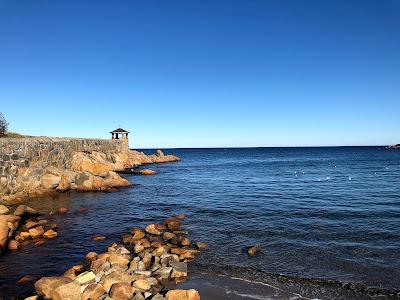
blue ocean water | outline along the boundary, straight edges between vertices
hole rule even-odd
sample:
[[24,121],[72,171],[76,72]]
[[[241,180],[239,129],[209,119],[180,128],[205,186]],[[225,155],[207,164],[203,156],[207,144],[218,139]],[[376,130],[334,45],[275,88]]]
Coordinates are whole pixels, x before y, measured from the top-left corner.
[[[63,206],[75,211],[82,207],[89,207],[87,215],[71,214],[64,216],[52,216],[59,225],[59,237],[38,248],[28,247],[2,257],[0,263],[0,293],[7,295],[21,293],[28,294],[33,287],[15,287],[15,281],[23,275],[30,274],[37,276],[60,274],[69,266],[80,262],[86,253],[93,250],[102,251],[106,245],[131,228],[162,220],[166,217],[179,213],[190,215],[185,224],[193,239],[208,243],[210,247],[193,266],[194,271],[219,273],[261,281],[284,281],[301,285],[307,281],[331,285],[369,288],[374,291],[400,290],[400,151],[376,147],[329,147],[325,148],[251,148],[207,149],[170,149],[165,152],[181,156],[182,162],[145,166],[160,172],[155,176],[124,175],[136,185],[112,194],[92,193],[79,194],[73,193],[51,198],[29,201],[30,205],[47,212]],[[262,252],[257,258],[249,258],[245,252],[246,246],[261,244]],[[109,240],[99,243],[92,242],[91,236],[95,234],[105,234]],[[317,290],[308,294],[321,295]]]

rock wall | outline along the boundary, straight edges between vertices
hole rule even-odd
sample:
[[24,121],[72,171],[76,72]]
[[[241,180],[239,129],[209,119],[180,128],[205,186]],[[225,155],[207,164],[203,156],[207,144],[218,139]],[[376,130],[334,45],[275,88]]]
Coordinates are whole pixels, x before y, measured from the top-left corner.
[[122,141],[95,139],[61,138],[37,137],[31,138],[0,138],[0,196],[17,194],[23,192],[40,194],[44,189],[42,183],[42,179],[50,169],[54,173],[59,173],[65,170],[70,170],[74,161],[73,158],[77,153],[90,153],[94,151],[103,153],[107,155],[122,153],[128,151],[128,146],[126,142]]
[[0,138],[0,200],[12,200],[16,198],[35,196],[54,190],[109,190],[110,188],[129,185],[129,182],[113,172],[145,163],[174,161],[179,159],[173,156],[164,156],[162,152],[149,156],[139,152],[129,150],[127,141],[120,140],[87,139],[69,138],[32,137],[34,138]]

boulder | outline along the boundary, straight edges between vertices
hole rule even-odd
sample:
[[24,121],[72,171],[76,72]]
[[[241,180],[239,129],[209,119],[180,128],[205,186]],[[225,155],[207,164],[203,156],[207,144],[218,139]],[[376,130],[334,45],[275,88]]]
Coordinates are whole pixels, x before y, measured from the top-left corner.
[[90,153],[82,152],[75,152],[72,159],[72,164],[71,169],[75,172],[85,172],[90,173],[97,176],[105,176],[108,172],[113,170],[113,166],[106,158],[102,153],[96,152],[94,151]]
[[57,187],[57,190],[61,191],[65,191],[71,189],[71,185],[75,182],[76,173],[71,171],[65,171],[61,176],[60,181]]
[[26,214],[31,215],[38,215],[38,212],[34,209],[26,205],[19,205],[14,212],[14,215],[17,216],[22,216]]
[[95,260],[97,258],[98,254],[95,252],[89,252],[85,257],[87,261],[91,262]]
[[184,237],[183,239],[182,237],[181,244],[182,246],[187,247],[191,245],[191,244],[190,240],[186,237]]
[[20,244],[19,243],[19,242],[15,240],[11,240],[9,241],[7,246],[9,250],[16,250],[18,249]]
[[61,176],[52,174],[44,174],[41,178],[41,186],[45,189],[52,189],[57,187],[60,182],[61,178]]
[[105,188],[122,187],[127,187],[131,185],[129,181],[126,179],[121,177],[121,176],[114,172],[110,171],[104,179],[104,186]]
[[172,260],[169,264],[172,269],[171,276],[171,278],[186,277],[187,277],[187,262],[172,262]]
[[166,293],[166,299],[169,300],[200,300],[200,295],[197,290],[191,289],[189,290],[171,290]]
[[154,224],[148,224],[150,225],[146,226],[145,231],[150,234],[157,235],[161,235],[161,231],[160,231],[156,229],[156,225]]
[[92,300],[99,299],[105,292],[103,286],[97,283],[91,283],[93,284],[89,284],[84,290],[81,296],[82,300]]
[[69,279],[64,277],[59,277],[56,276],[52,277],[43,277],[36,282],[35,285],[35,289],[37,294],[46,298],[51,298],[51,292],[60,286],[67,284],[71,282],[73,282]]
[[144,279],[139,279],[141,280],[137,280],[133,283],[133,287],[137,288],[138,289],[143,291],[147,291],[150,290],[151,286],[151,285],[148,280]]
[[140,228],[135,228],[131,231],[132,237],[133,238],[131,239],[136,240],[144,238],[145,234]]
[[106,237],[104,236],[95,236],[94,238],[93,236],[93,241],[102,241],[106,239]]
[[110,261],[111,266],[115,266],[118,265],[124,268],[128,268],[127,267],[130,261],[128,256],[116,254],[111,254],[108,259],[109,263]]
[[148,169],[141,169],[143,170],[139,170],[139,174],[142,175],[156,175],[157,173],[156,171]]
[[56,237],[57,237],[57,232],[51,229],[49,231],[48,229],[45,233],[44,231],[43,237],[47,239],[52,239]]
[[135,296],[130,300],[145,300],[145,299],[142,293],[136,293]]
[[29,229],[29,233],[33,240],[34,239],[41,237],[44,233],[44,230],[42,226],[39,226]]
[[4,205],[0,205],[0,215],[4,215],[9,213],[9,208]]
[[94,282],[96,276],[93,272],[89,271],[91,272],[86,271],[78,275],[74,280],[76,282],[80,284],[81,285],[87,285]]
[[4,249],[7,243],[8,237],[9,228],[8,227],[7,215],[0,215],[0,251]]
[[169,278],[172,270],[172,267],[161,267],[161,268],[155,271],[155,274],[160,276],[161,278],[165,278],[165,279]]
[[181,223],[180,220],[179,220],[175,218],[167,218],[164,223],[170,230],[175,231],[180,230]]
[[164,232],[162,236],[164,241],[168,241],[177,236],[173,233],[171,232]]
[[156,156],[160,157],[164,157],[164,153],[159,149],[158,149],[155,154]]
[[259,254],[261,250],[261,247],[258,245],[254,246],[253,246],[248,249],[247,252],[249,256],[253,257]]
[[81,299],[80,293],[81,289],[81,287],[77,282],[73,281],[66,284],[61,285],[54,289],[51,293],[51,299],[54,300],[77,300]]
[[18,286],[19,285],[24,285],[34,280],[34,277],[30,275],[26,275],[22,277],[17,281]]
[[104,275],[101,280],[100,283],[108,294],[113,284],[121,282],[125,282],[131,285],[132,279],[131,275],[128,274],[118,270],[106,275]]
[[21,240],[25,240],[30,238],[30,236],[29,232],[23,231],[21,232],[20,232],[19,236]]
[[28,229],[28,230],[37,226],[39,226],[38,222],[33,221],[31,220],[27,220],[24,225],[25,228]]
[[110,292],[110,296],[114,299],[119,300],[129,300],[133,296],[135,289],[134,287],[133,287],[129,284],[125,282],[120,282],[112,285]]

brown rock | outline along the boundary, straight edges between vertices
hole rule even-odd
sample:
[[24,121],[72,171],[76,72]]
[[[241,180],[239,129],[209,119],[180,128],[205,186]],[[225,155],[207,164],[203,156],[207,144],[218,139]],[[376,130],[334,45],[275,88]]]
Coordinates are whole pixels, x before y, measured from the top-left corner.
[[250,247],[247,251],[248,255],[253,257],[257,255],[258,255],[261,250],[261,247],[258,245]]
[[187,277],[187,263],[185,262],[170,262],[170,266],[172,269],[171,278],[183,277]]
[[71,268],[67,270],[63,273],[63,277],[65,277],[71,280],[74,280],[76,277],[76,270],[73,268]]
[[45,189],[52,189],[56,187],[57,187],[60,182],[61,178],[61,176],[52,174],[44,174],[41,178],[41,186]]
[[139,174],[142,175],[156,175],[157,173],[156,171],[148,169],[142,169],[144,170],[139,170]]
[[43,237],[48,239],[52,239],[56,237],[57,237],[57,232],[55,232],[55,231],[51,229],[47,231],[43,234]]
[[57,190],[61,191],[65,191],[70,189],[71,188],[71,184],[75,181],[76,173],[71,171],[65,171],[61,176],[60,181],[57,187]]
[[100,298],[105,292],[103,286],[97,283],[91,283],[93,284],[89,284],[85,289],[82,295],[82,300],[94,300]]
[[67,208],[63,207],[61,208],[59,208],[56,212],[56,214],[60,215],[64,215],[68,213],[69,211]]
[[0,251],[4,249],[7,243],[8,237],[9,228],[8,227],[7,215],[0,215]]
[[38,222],[30,221],[31,220],[27,221],[24,225],[25,228],[28,229],[28,230],[37,226],[41,224],[38,224]]
[[8,243],[8,249],[11,250],[16,250],[18,249],[20,245],[18,241],[14,240],[10,240]]
[[131,231],[132,237],[132,239],[136,240],[141,239],[145,236],[145,233],[139,228],[135,228]]
[[35,239],[42,236],[44,232],[44,230],[42,226],[39,226],[29,229],[29,233],[33,240],[34,239]]
[[163,240],[166,241],[168,241],[177,236],[173,233],[169,232],[164,232],[162,238],[163,236]]
[[70,279],[63,277],[58,277],[54,276],[56,277],[43,277],[36,282],[35,285],[35,289],[38,295],[49,298],[51,298],[51,292],[60,286],[63,285],[70,283],[71,281]]
[[165,224],[170,230],[175,231],[180,230],[181,223],[180,220],[179,220],[175,218],[169,218],[165,220]]
[[130,262],[129,257],[122,255],[115,254],[111,254],[108,259],[112,267],[113,266],[118,265],[124,268],[127,267],[127,266],[129,263]]
[[161,235],[161,231],[157,230],[155,224],[151,224],[147,226],[146,225],[145,231],[150,234],[157,235]]
[[26,275],[22,277],[17,281],[18,286],[19,285],[24,285],[34,280],[34,277],[30,275]]
[[93,237],[93,240],[96,241],[102,241],[106,239],[106,237],[104,236],[97,236]]
[[125,244],[130,244],[132,240],[132,236],[129,234],[123,234],[121,237],[121,239],[124,245]]
[[164,225],[162,224],[155,224],[155,228],[160,231],[165,231],[169,229]]
[[90,252],[85,256],[87,257],[85,257],[87,261],[91,262],[95,260],[97,258],[98,254],[95,252]]
[[100,253],[94,261],[92,261],[91,266],[90,268],[96,273],[98,272],[100,267],[106,262],[107,262],[108,258],[111,255],[108,253],[102,253],[101,255]]
[[76,282],[80,284],[81,285],[87,285],[94,282],[96,275],[92,272],[87,271],[78,275],[74,280]]
[[141,280],[137,280],[133,283],[133,287],[134,287],[141,290],[145,291],[150,290],[151,286],[151,284],[145,279],[139,279]]
[[22,240],[25,240],[30,238],[31,237],[29,233],[29,232],[24,231],[19,234],[19,235]]
[[152,255],[155,256],[159,257],[168,252],[168,247],[162,245],[158,247],[152,252]]
[[4,205],[0,205],[0,215],[4,215],[9,213],[9,208]]
[[185,237],[183,239],[182,237],[181,244],[182,246],[186,247],[191,245],[191,243],[189,239]]
[[200,300],[200,295],[197,290],[191,289],[189,290],[171,290],[167,292],[166,297],[167,300]]
[[101,280],[100,283],[108,294],[113,284],[121,282],[125,282],[129,284],[131,284],[132,280],[132,277],[128,274],[124,272],[120,271],[115,271],[107,275],[104,275]]
[[54,300],[76,300],[80,299],[80,293],[81,287],[78,282],[73,281],[72,282],[65,284],[61,285],[54,289],[51,293],[51,299]]
[[21,216],[25,214],[32,215],[36,215],[38,214],[36,210],[26,205],[19,205],[14,212],[14,215],[17,216]]
[[110,295],[113,299],[120,300],[128,300],[133,296],[135,289],[129,284],[125,282],[120,282],[113,285],[112,286],[110,291]]

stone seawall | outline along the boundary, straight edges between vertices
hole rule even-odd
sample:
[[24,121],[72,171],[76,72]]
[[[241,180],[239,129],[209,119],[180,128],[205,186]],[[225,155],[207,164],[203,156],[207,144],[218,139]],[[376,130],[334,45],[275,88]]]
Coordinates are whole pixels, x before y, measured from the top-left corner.
[[32,137],[30,138],[0,138],[0,200],[10,201],[27,197],[39,196],[48,192],[74,190],[81,191],[112,191],[115,187],[130,186],[130,182],[114,172],[123,171],[127,168],[135,167],[142,164],[172,162],[180,159],[171,155],[164,155],[160,150],[153,155],[147,155],[141,152],[129,150],[128,141],[123,139],[117,140],[65,138]]
[[71,169],[73,155],[78,152],[100,152],[108,154],[115,153],[120,153],[128,150],[128,144],[124,141],[96,139],[62,138],[35,137],[33,138],[0,138],[0,195],[12,194],[16,193],[20,190],[21,184],[17,181],[20,179],[24,182],[39,182],[49,166],[61,170]]

